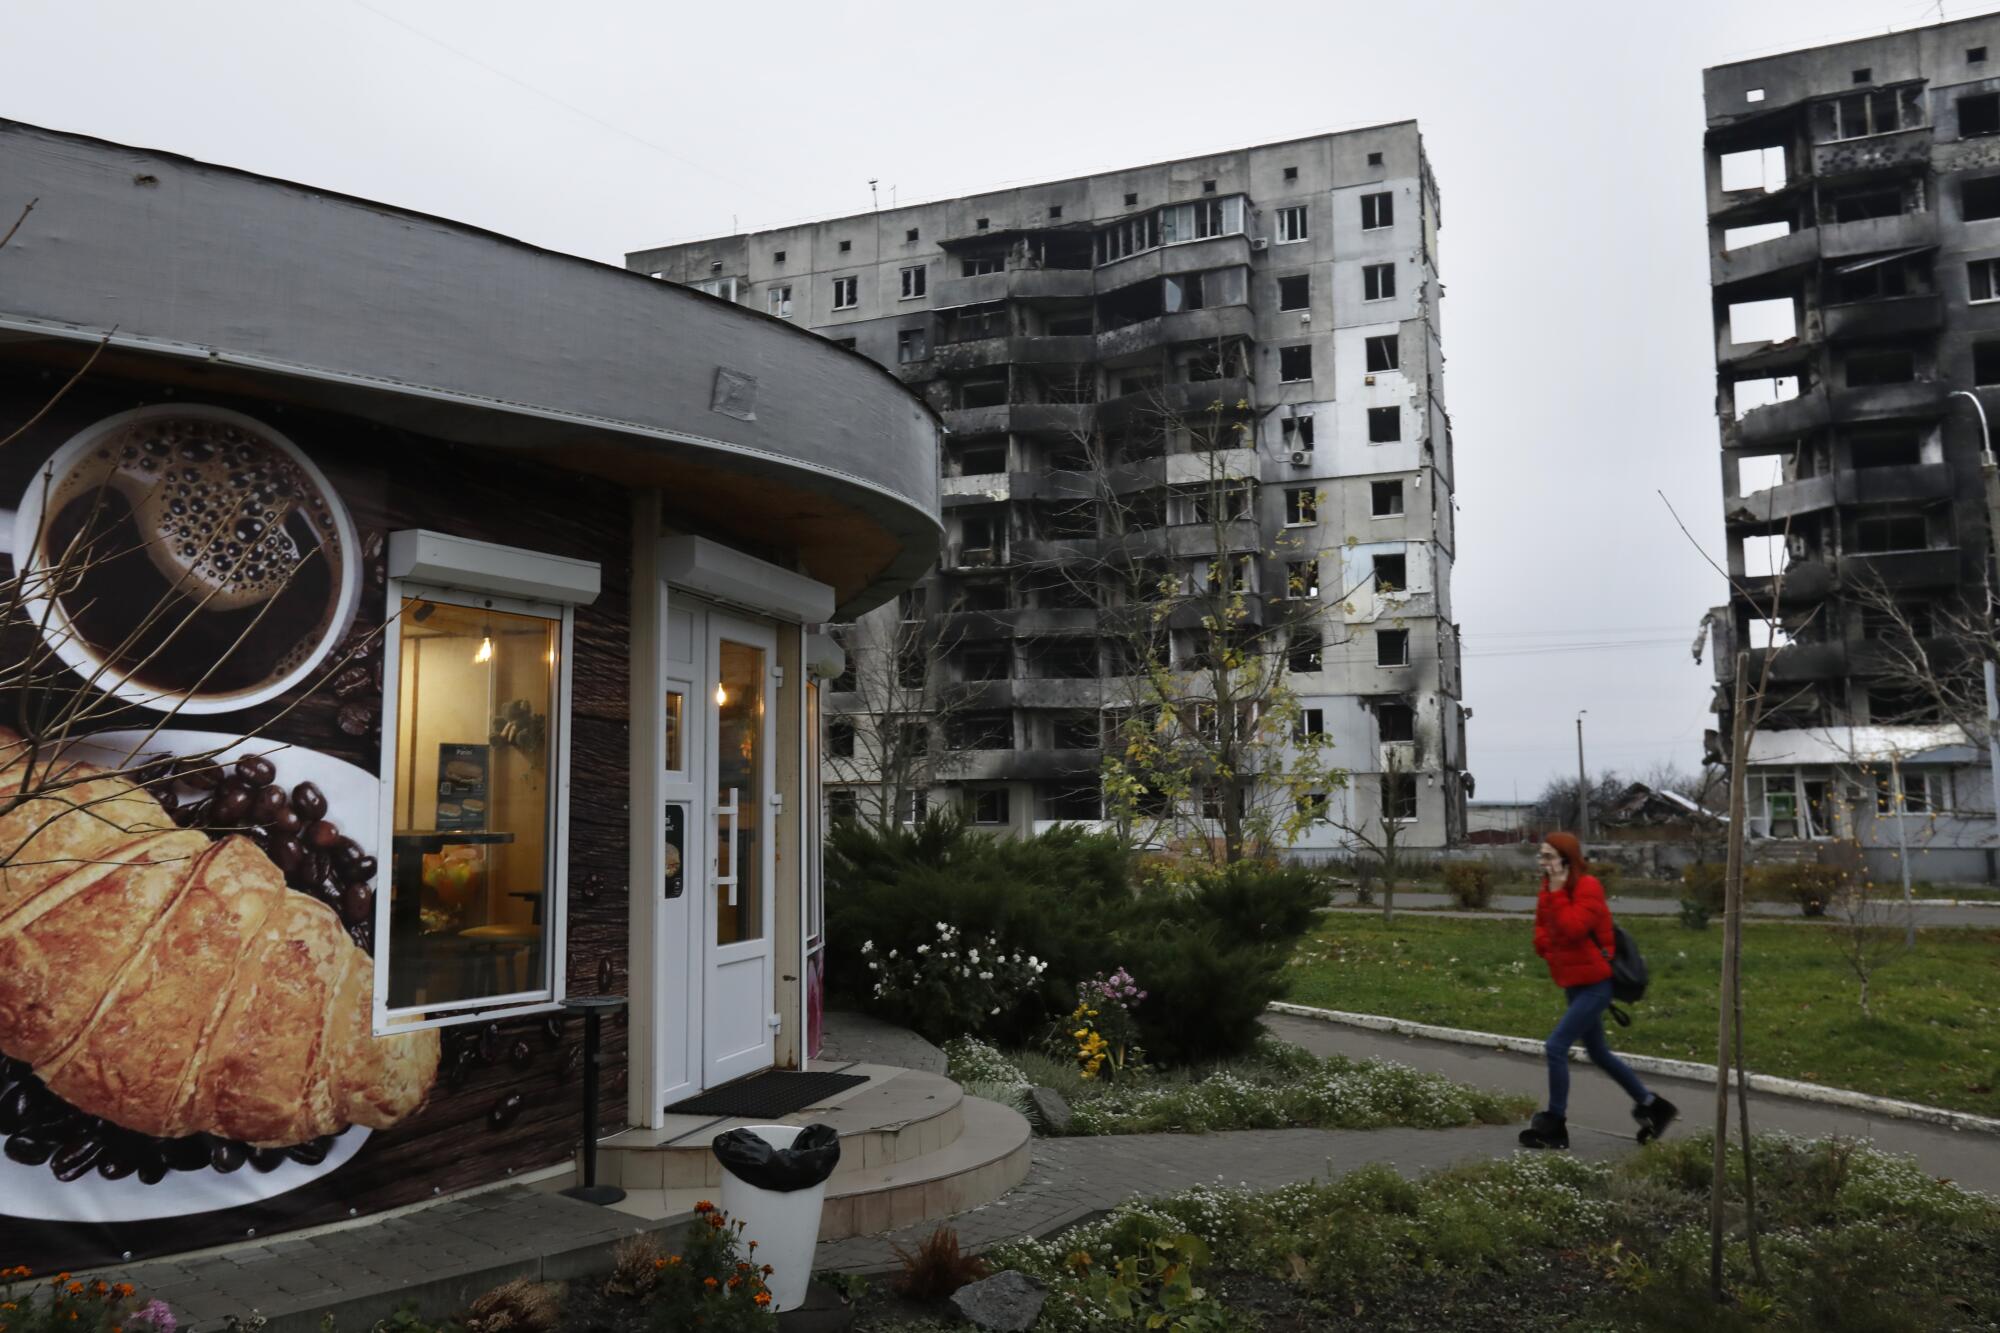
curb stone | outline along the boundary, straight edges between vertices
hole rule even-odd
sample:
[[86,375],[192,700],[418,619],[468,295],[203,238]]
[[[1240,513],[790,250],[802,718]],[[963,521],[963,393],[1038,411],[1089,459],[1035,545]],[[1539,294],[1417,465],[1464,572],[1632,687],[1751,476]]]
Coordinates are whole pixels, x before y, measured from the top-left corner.
[[[1748,1087],[1764,1093],[1938,1125],[1954,1130],[2000,1135],[2000,1119],[1752,1072],[1747,1075]],[[1270,1011],[1335,1024],[1436,1041],[1542,1056],[1545,1047],[1540,1040],[1415,1022],[1386,1016],[1346,1012],[1275,1001],[1267,1007]],[[1718,1080],[1715,1066],[1697,1062],[1619,1052],[1620,1058],[1637,1070],[1713,1084]],[[1586,1059],[1580,1046],[1571,1049],[1572,1061]]]

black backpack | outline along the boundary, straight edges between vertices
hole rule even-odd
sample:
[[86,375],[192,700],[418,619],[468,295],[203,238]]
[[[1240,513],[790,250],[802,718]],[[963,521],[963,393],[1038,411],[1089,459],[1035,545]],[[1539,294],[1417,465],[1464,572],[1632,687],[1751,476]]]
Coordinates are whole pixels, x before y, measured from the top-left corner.
[[1612,969],[1611,981],[1614,1001],[1629,1003],[1641,1000],[1646,992],[1649,979],[1649,969],[1636,943],[1624,928],[1614,924],[1614,949],[1605,956]]

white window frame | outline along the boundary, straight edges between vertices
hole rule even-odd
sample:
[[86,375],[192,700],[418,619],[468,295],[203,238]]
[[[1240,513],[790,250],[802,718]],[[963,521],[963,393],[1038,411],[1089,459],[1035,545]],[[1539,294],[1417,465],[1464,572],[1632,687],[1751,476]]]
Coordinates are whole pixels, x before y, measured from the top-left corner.
[[391,1009],[388,1003],[392,893],[377,892],[375,907],[376,964],[373,970],[373,1031],[378,1036],[561,1010],[566,988],[567,894],[574,605],[505,596],[431,581],[391,576],[387,581],[383,668],[383,702],[377,859],[384,868],[394,866],[396,770],[401,704],[401,608],[406,598],[417,597],[442,604],[540,617],[559,621],[557,690],[551,705],[549,748],[551,766],[549,823],[546,840],[544,984],[509,994]]
[[[1402,669],[1412,665],[1413,656],[1411,632],[1408,628],[1398,629],[1391,628],[1376,630],[1377,640],[1376,665],[1378,669]],[[1386,633],[1401,634],[1403,647],[1402,660],[1394,662],[1381,662],[1381,635]]]
[[790,318],[792,313],[792,287],[789,283],[770,287],[767,293],[767,312],[773,316],[780,318]]
[[[1284,499],[1285,505],[1285,528],[1315,526],[1318,522],[1317,507],[1319,500],[1317,487],[1285,487]],[[1308,497],[1303,499],[1295,506],[1294,497]],[[1292,518],[1295,509],[1304,517]]]
[[[1364,290],[1363,299],[1364,303],[1395,300],[1396,294],[1396,266],[1391,262],[1363,265],[1362,272]],[[1389,279],[1387,292],[1372,296],[1366,294],[1371,273],[1386,271]]]
[[[858,308],[858,275],[835,276],[832,280],[832,309],[838,311]],[[848,298],[842,301],[843,290]]]
[[1275,210],[1273,222],[1273,242],[1280,245],[1300,243],[1310,239],[1307,205],[1301,204],[1282,207]]
[[[1968,260],[1968,304],[1982,304],[2000,302],[2000,257]],[[1989,295],[1981,297],[1971,295],[1975,285],[1974,273],[1984,269]]]
[[1325,709],[1317,707],[1301,707],[1294,730],[1294,742],[1300,741],[1309,736],[1325,736]]
[[924,264],[900,268],[900,300],[922,300],[927,294],[927,268]]
[[1371,520],[1401,519],[1407,516],[1407,493],[1400,478],[1392,482],[1397,486],[1398,508],[1392,513],[1382,513],[1374,512],[1374,498],[1372,489],[1374,485],[1392,484],[1388,482],[1371,482]]
[[[1360,196],[1362,217],[1361,230],[1366,231],[1392,229],[1394,225],[1394,191],[1376,191]],[[1378,200],[1387,200],[1388,221],[1382,220],[1383,206],[1377,203]],[[1372,212],[1374,220],[1369,220]]]

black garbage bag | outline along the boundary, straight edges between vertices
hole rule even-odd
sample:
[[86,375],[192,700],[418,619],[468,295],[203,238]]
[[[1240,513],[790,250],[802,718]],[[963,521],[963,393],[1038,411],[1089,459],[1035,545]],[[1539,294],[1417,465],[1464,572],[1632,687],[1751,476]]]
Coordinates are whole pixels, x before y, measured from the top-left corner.
[[823,1123],[807,1126],[789,1148],[773,1148],[769,1142],[748,1129],[736,1129],[716,1136],[711,1149],[728,1172],[752,1186],[778,1192],[791,1192],[817,1185],[831,1178],[840,1158],[840,1143],[835,1127]]

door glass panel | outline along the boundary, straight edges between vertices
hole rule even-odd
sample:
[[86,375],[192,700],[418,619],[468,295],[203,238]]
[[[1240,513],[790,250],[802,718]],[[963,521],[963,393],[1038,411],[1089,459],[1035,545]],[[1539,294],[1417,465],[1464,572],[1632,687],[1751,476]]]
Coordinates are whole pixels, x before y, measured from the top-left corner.
[[765,655],[763,649],[723,639],[719,644],[719,672],[714,704],[717,709],[716,798],[717,870],[720,877],[735,876],[735,885],[723,885],[717,896],[717,944],[730,944],[762,938],[763,926],[760,841],[768,802],[763,787],[764,761]]
[[683,726],[684,708],[684,696],[681,691],[669,689],[664,694],[664,738],[665,770],[674,773],[684,772],[686,767]]

